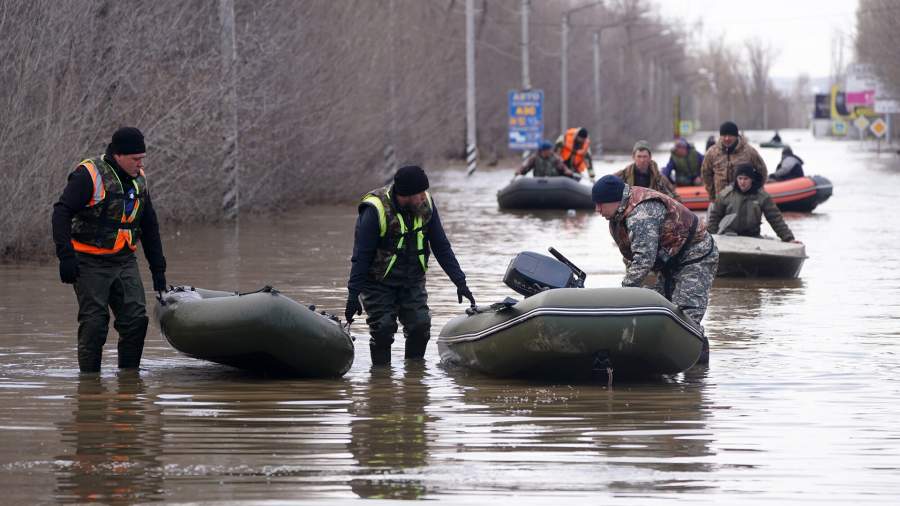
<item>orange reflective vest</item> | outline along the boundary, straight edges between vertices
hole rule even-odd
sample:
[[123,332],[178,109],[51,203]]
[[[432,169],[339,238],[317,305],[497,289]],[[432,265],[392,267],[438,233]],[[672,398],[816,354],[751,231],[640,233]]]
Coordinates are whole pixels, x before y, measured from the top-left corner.
[[589,136],[578,150],[575,149],[575,139],[580,128],[569,128],[566,132],[560,155],[564,162],[571,168],[579,172],[584,173],[588,168],[586,160],[586,156],[590,149],[590,141]]
[[116,253],[126,248],[135,251],[140,235],[140,219],[146,205],[146,180],[143,171],[130,181],[130,185],[126,188],[113,167],[102,157],[82,161],[79,165],[85,167],[91,178],[93,186],[92,194],[87,206],[74,216],[72,222],[72,247],[78,252],[96,255],[107,255]]

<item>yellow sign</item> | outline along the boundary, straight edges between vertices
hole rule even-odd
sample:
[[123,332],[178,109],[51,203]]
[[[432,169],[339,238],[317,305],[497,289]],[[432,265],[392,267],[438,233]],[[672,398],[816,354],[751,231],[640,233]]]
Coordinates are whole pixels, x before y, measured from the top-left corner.
[[880,138],[884,136],[887,130],[887,126],[885,122],[882,118],[878,118],[869,126],[870,130],[878,137]]

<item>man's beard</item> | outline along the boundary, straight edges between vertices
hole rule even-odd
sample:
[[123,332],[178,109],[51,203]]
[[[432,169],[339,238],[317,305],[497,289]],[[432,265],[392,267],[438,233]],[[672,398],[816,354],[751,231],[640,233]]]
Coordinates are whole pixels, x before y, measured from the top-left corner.
[[405,210],[414,216],[420,217],[424,217],[428,210],[427,202],[423,202],[422,204],[417,205],[409,204],[405,206]]

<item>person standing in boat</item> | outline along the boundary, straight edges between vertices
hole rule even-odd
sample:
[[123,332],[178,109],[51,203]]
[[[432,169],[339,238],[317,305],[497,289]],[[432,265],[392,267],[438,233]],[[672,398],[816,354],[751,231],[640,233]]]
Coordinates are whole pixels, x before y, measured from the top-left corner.
[[803,164],[803,160],[793,153],[792,149],[788,145],[782,149],[782,157],[775,171],[769,178],[772,181],[784,181],[797,178],[804,177]]
[[577,179],[580,178],[563,163],[562,159],[553,151],[553,145],[547,140],[542,140],[539,145],[538,151],[527,158],[516,172],[516,175],[524,175],[533,170],[534,177],[545,177],[564,176]]
[[397,320],[402,324],[405,340],[405,359],[422,359],[429,339],[431,322],[425,276],[430,253],[433,252],[443,270],[456,286],[459,304],[466,298],[474,307],[475,301],[443,228],[437,209],[428,191],[429,183],[425,170],[417,166],[404,166],[397,171],[391,184],[368,192],[359,203],[345,315],[348,322],[365,310],[371,338],[369,344],[373,365],[390,364],[390,349],[398,327]]
[[701,177],[708,193],[710,201],[714,202],[719,192],[733,183],[735,178],[734,170],[737,166],[745,163],[753,166],[761,176],[763,183],[765,183],[768,171],[764,161],[757,151],[739,134],[738,125],[728,120],[720,126],[720,138],[707,152],[701,166]]
[[561,140],[560,156],[567,167],[572,170],[583,174],[587,172],[591,181],[595,181],[595,174],[592,163],[592,157],[590,149],[590,141],[587,129],[579,127],[574,128],[569,128],[557,141],[559,144]]
[[137,128],[125,127],[117,130],[103,155],[82,161],[68,177],[68,183],[52,212],[52,233],[59,262],[60,279],[64,283],[73,284],[78,303],[78,361],[81,372],[99,372],[103,347],[107,339],[110,307],[115,315],[114,326],[118,333],[118,368],[139,368],[148,322],[145,307],[145,294],[134,252],[140,239],[151,271],[154,291],[160,292],[166,290],[165,263],[156,214],[151,201],[144,173],[145,144],[143,135]]
[[761,176],[752,165],[744,164],[737,167],[735,182],[720,193],[710,213],[707,227],[711,234],[729,234],[754,237],[759,237],[762,218],[763,214],[780,239],[786,242],[798,242],[783,218],[782,214],[770,195],[763,189]]
[[[664,194],[645,188],[629,185],[616,175],[607,175],[599,179],[592,188],[592,197],[597,211],[609,221],[609,229],[628,266],[622,283],[622,287],[641,287],[650,272],[656,272],[656,283],[653,288],[678,307],[702,330],[701,322],[707,308],[710,290],[717,268],[719,255],[715,244],[704,223],[692,212],[676,200]],[[709,353],[708,341],[705,337],[700,362],[707,362]]]
[[679,138],[671,151],[669,160],[667,164],[662,170],[662,175],[677,186],[698,186],[702,185],[702,180],[700,176],[700,170],[704,157],[685,138]]
[[677,200],[679,199],[674,189],[668,179],[662,176],[656,162],[652,159],[652,155],[649,142],[645,140],[638,140],[633,147],[633,162],[626,167],[614,174],[629,185],[647,188],[657,191]]

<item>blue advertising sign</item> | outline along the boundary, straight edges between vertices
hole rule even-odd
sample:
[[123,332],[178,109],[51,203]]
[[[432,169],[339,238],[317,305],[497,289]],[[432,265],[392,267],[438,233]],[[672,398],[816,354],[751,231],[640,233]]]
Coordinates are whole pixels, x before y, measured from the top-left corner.
[[543,137],[543,118],[542,114],[543,90],[535,90],[521,91],[511,90],[508,94],[509,116],[508,127],[508,147],[512,150],[535,150]]

